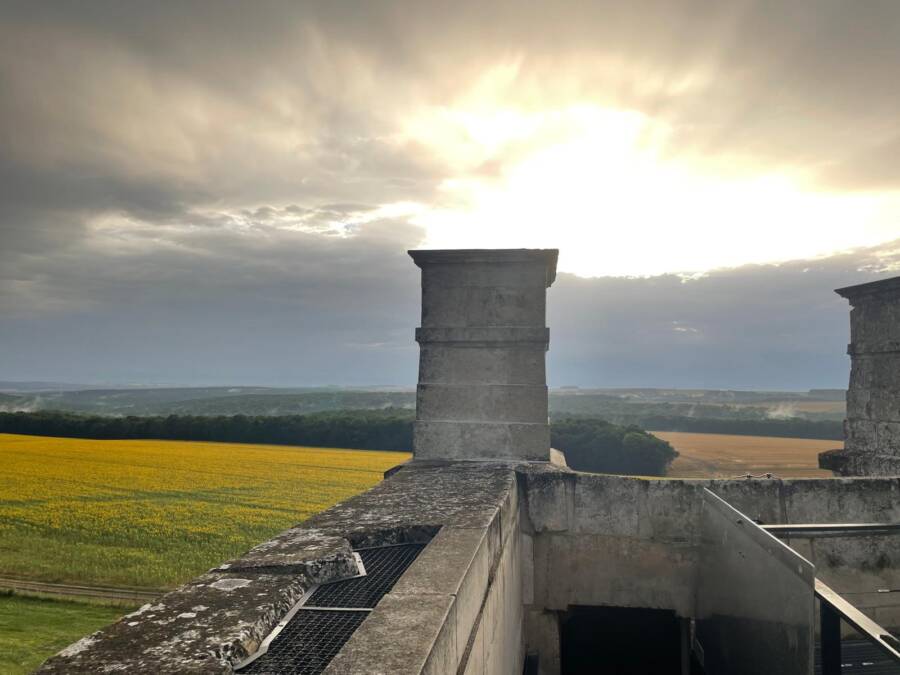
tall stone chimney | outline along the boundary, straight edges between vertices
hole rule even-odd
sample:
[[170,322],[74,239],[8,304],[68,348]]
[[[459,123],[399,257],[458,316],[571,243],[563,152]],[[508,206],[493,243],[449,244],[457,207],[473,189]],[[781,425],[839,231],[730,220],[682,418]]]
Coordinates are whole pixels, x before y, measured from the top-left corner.
[[416,265],[422,269],[422,318],[415,335],[420,347],[420,358],[416,420],[414,430],[414,454],[416,459],[489,459],[549,461],[550,441],[545,361],[550,332],[546,326],[546,290],[555,279],[558,249],[507,249],[503,250],[429,250],[409,251]]
[[847,348],[851,359],[851,371],[844,428],[845,449],[822,453],[819,460],[820,466],[844,475],[900,475],[900,276],[879,281],[838,289],[837,293],[850,301],[851,341]]

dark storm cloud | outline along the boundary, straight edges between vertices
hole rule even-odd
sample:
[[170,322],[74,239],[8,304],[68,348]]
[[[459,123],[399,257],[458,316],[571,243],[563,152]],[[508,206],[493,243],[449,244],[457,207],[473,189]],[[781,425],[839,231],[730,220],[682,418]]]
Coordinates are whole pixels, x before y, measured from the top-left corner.
[[[34,281],[15,296],[28,298],[28,307],[9,307],[0,326],[0,372],[7,374],[28,372],[40,380],[54,371],[76,381],[134,382],[349,383],[411,382],[415,374],[415,347],[411,333],[418,307],[417,269],[409,262],[404,245],[418,235],[402,222],[371,222],[351,238],[257,227],[248,232],[203,228],[180,236],[166,249],[142,247],[141,238],[156,236],[151,228],[133,233],[122,248],[96,256],[94,267],[83,267],[83,254],[32,259],[22,275]],[[207,254],[215,237],[215,255]]]
[[[380,207],[399,202],[434,203],[452,170],[428,148],[402,133],[404,120],[421,107],[449,105],[494,65],[516,64],[511,103],[526,107],[584,102],[639,110],[673,128],[666,154],[731,167],[803,169],[822,190],[896,190],[900,44],[900,5],[893,1],[716,2],[640,2],[267,3],[6,2],[0,10],[0,374],[8,378],[289,383],[411,383],[415,376],[416,271],[402,251],[421,242],[424,232]],[[857,269],[881,265],[872,250],[809,264],[737,269],[685,283],[672,276],[648,280],[580,280],[563,274],[553,291],[554,383],[800,386],[840,383],[846,312],[829,289],[871,276]]]
[[550,291],[551,381],[557,385],[586,383],[607,386],[674,386],[708,388],[767,388],[846,387],[849,367],[845,349],[849,338],[848,302],[833,293],[833,289],[896,275],[900,269],[900,240],[890,244],[815,260],[794,261],[778,265],[754,265],[712,272],[695,280],[669,275],[641,279],[617,278],[584,279],[562,274]]
[[[102,270],[81,270],[74,261],[50,278],[63,286],[51,289],[51,297],[66,297],[67,288],[90,288],[91,305],[78,306],[74,295],[56,311],[28,312],[0,324],[0,370],[6,378],[102,382],[246,384],[414,384],[417,356],[412,330],[418,323],[418,272],[404,252],[404,242],[417,234],[393,222],[372,222],[355,237],[345,239],[293,232],[287,246],[264,235],[226,237],[215,258],[190,255],[191,247],[202,248],[207,229],[197,234],[201,241],[182,241],[182,249],[103,260]],[[723,270],[690,280],[671,275],[647,278],[581,278],[562,273],[549,292],[550,351],[548,362],[550,384],[593,386],[671,386],[725,388],[771,388],[846,387],[847,376],[848,306],[832,289],[894,275],[900,267],[900,243],[821,259]]]

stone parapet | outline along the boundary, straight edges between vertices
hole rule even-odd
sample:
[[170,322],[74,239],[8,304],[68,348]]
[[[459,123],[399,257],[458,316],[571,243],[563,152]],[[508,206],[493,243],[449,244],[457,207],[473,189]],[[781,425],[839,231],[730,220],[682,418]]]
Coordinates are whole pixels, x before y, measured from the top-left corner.
[[507,463],[412,463],[405,465],[372,490],[337,505],[182,586],[115,623],[67,647],[37,670],[43,675],[110,672],[135,673],[197,673],[226,675],[260,648],[261,643],[313,586],[360,574],[352,549],[410,542],[430,543],[349,639],[327,668],[328,675],[361,675],[375,672],[414,675],[454,673],[521,673],[523,629],[519,545],[519,507],[515,468]]

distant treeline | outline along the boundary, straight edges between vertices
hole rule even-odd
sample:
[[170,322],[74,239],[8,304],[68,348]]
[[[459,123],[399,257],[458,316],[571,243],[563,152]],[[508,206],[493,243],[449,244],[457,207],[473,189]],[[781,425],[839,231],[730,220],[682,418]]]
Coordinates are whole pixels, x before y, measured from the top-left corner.
[[355,449],[411,451],[412,443],[412,413],[403,410],[390,409],[382,411],[368,410],[339,411],[287,416],[188,416],[182,415],[127,417],[86,416],[60,412],[0,413],[0,433],[10,433],[98,439],[151,439],[299,445]]
[[[350,410],[286,416],[188,416],[118,417],[85,416],[58,412],[0,413],[0,433],[9,433],[99,439],[150,439],[258,443],[383,450],[411,451],[413,412],[402,409]],[[634,426],[618,426],[597,418],[569,416],[554,420],[551,429],[552,446],[565,452],[570,466],[576,470],[662,476],[677,453],[669,444]]]
[[710,433],[832,440],[843,440],[843,425],[841,421],[827,420],[811,420],[799,418],[773,419],[724,419],[650,415],[637,417],[634,422],[644,428],[659,431],[679,431],[701,433]]

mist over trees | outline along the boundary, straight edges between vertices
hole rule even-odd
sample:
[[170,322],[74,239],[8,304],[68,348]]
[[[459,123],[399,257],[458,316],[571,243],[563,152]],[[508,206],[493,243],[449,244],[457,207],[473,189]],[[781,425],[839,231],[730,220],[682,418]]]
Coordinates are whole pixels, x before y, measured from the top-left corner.
[[[413,412],[405,409],[331,411],[305,415],[275,416],[187,416],[177,415],[136,417],[86,416],[60,412],[0,413],[0,433],[9,433],[97,439],[150,439],[300,445],[354,449],[412,451]],[[570,416],[554,420],[551,426],[552,446],[565,452],[570,466],[575,470],[646,475],[664,475],[677,453],[670,445],[635,426],[618,426],[597,418]]]

